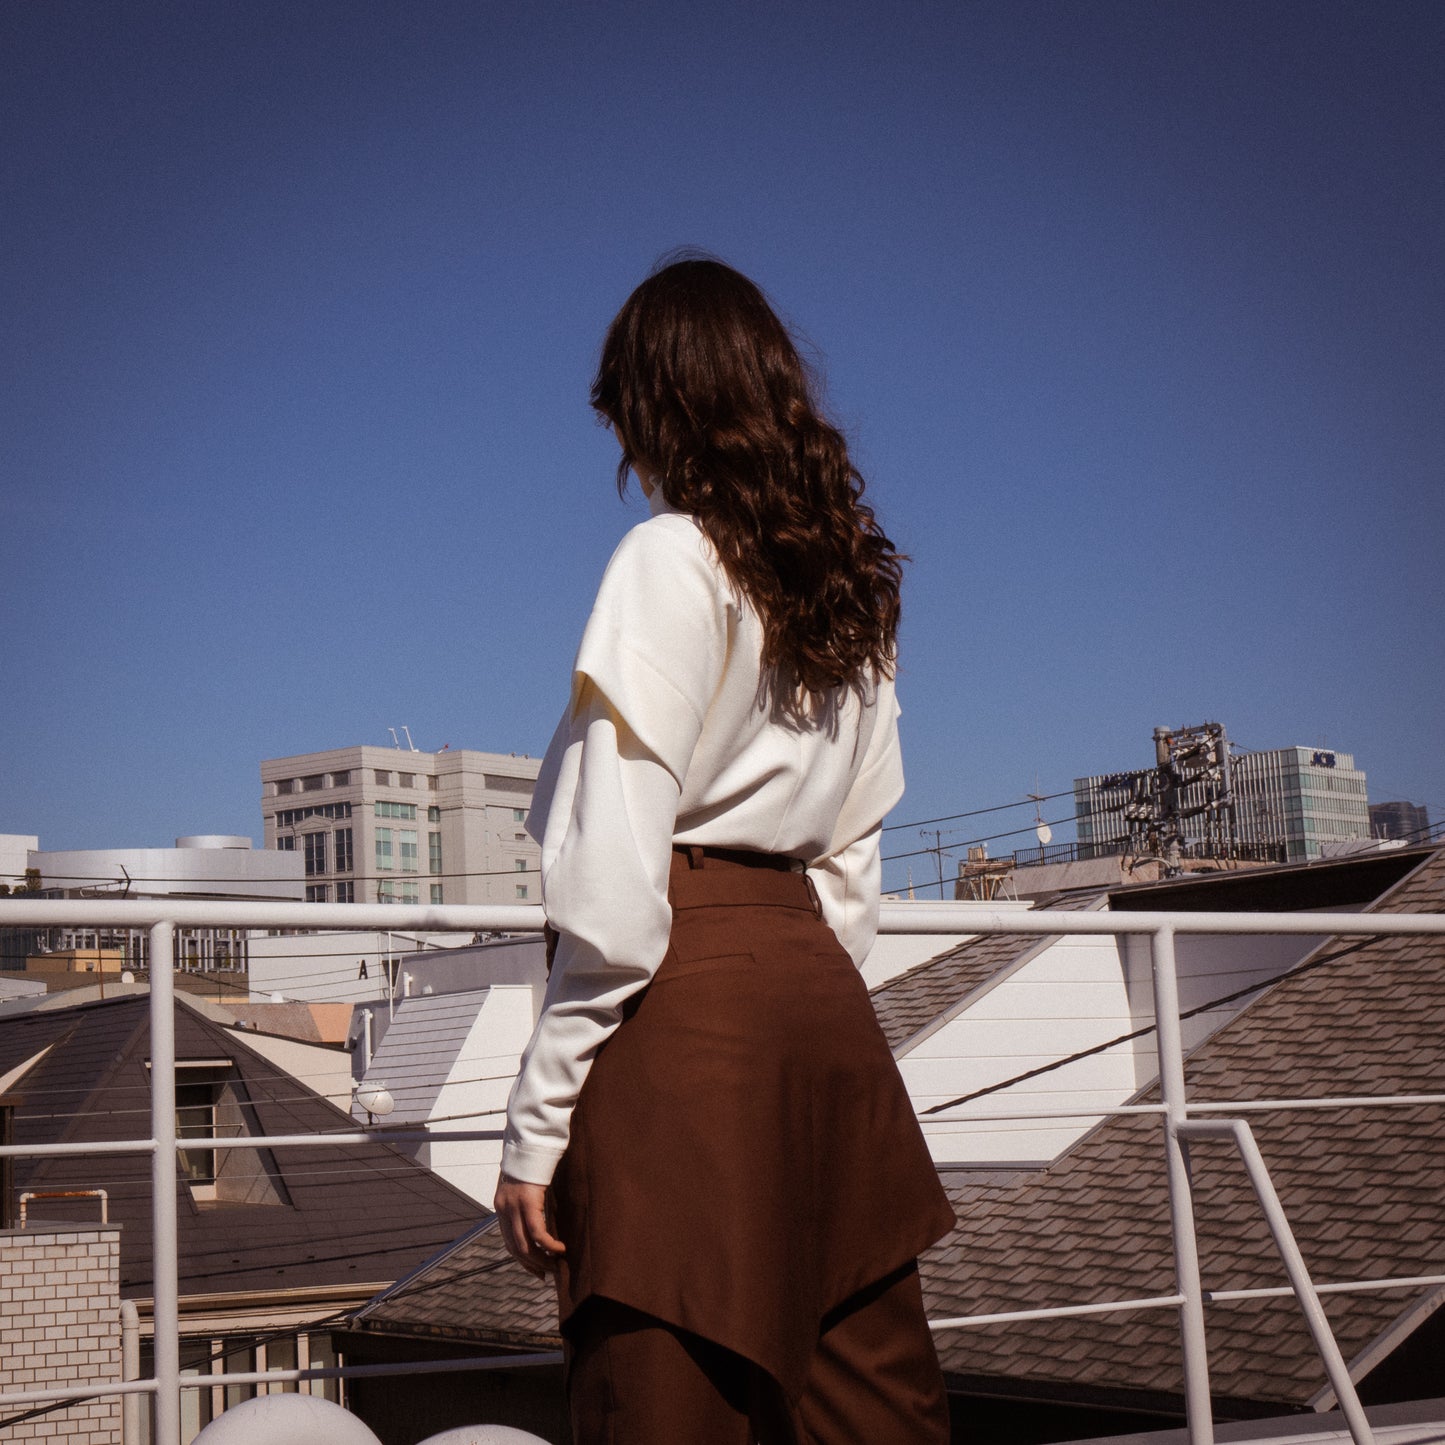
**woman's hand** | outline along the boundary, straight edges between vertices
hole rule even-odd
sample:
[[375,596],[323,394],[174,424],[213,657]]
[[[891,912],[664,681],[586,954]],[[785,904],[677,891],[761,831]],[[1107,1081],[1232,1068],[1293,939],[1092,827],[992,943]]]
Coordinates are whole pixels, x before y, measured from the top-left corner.
[[557,1258],[565,1253],[565,1245],[552,1234],[546,1219],[546,1190],[544,1186],[514,1180],[502,1175],[493,1201],[504,1240],[510,1254],[531,1273],[540,1277],[557,1272]]

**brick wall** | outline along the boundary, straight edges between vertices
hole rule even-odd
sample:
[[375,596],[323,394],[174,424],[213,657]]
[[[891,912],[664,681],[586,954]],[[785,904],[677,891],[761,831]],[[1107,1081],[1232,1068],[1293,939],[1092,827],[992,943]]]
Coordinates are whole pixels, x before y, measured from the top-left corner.
[[[0,1232],[0,1393],[81,1384],[91,1380],[117,1381],[121,1373],[118,1268],[118,1226],[43,1226]],[[11,1425],[2,1431],[4,1442],[64,1441],[71,1445],[119,1445],[121,1416],[119,1396],[59,1408]],[[8,1419],[36,1406],[0,1407],[0,1419]]]

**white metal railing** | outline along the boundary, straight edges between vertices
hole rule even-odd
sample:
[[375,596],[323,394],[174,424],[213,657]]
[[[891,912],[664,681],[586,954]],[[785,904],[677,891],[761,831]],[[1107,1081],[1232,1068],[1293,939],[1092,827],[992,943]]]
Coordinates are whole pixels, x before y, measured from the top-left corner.
[[[977,904],[884,903],[879,926],[883,933],[1145,936],[1149,941],[1159,1062],[1160,1103],[1070,1110],[982,1111],[960,1116],[965,1121],[1156,1114],[1162,1118],[1176,1279],[1176,1292],[1162,1296],[933,1320],[935,1330],[1156,1308],[1179,1311],[1186,1412],[1192,1445],[1213,1445],[1213,1431],[1204,1324],[1205,1302],[1296,1295],[1356,1445],[1374,1445],[1370,1427],[1321,1307],[1320,1293],[1445,1284],[1445,1275],[1313,1285],[1248,1125],[1243,1119],[1190,1117],[1271,1110],[1445,1104],[1445,1095],[1363,1096],[1190,1105],[1186,1097],[1175,950],[1178,935],[1445,936],[1445,914],[979,911]],[[0,1394],[0,1408],[140,1392],[153,1395],[155,1436],[160,1445],[180,1445],[180,1389],[355,1376],[508,1367],[556,1362],[556,1353],[327,1369],[180,1376],[175,1162],[179,1148],[275,1148],[427,1139],[429,1134],[363,1129],[327,1134],[178,1140],[175,1115],[174,928],[218,926],[308,930],[539,931],[543,920],[540,906],[378,905],[157,900],[48,900],[11,897],[0,902],[0,927],[144,927],[150,934],[151,1136],[139,1140],[0,1147],[0,1154],[24,1157],[149,1152],[152,1158],[154,1377]],[[1228,1137],[1239,1150],[1291,1283],[1284,1288],[1206,1291],[1202,1287],[1189,1168],[1190,1139]],[[448,1139],[499,1139],[500,1130],[448,1131]]]

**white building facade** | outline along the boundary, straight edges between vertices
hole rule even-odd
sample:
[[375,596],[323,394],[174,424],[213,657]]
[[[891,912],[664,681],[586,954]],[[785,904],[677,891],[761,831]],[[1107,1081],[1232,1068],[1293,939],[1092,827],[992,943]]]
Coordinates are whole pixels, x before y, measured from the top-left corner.
[[301,855],[309,901],[472,904],[540,901],[540,852],[524,826],[541,760],[524,755],[445,749],[435,753],[363,745],[264,761],[261,765],[264,848]]

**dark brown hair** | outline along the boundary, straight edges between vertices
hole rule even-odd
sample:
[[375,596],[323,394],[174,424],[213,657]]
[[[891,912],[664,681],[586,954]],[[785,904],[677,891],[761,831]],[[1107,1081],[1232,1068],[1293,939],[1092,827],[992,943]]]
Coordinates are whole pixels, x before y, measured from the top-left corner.
[[674,508],[694,515],[711,541],[728,577],[757,611],[764,629],[763,662],[774,673],[779,698],[793,707],[841,685],[857,685],[870,669],[891,676],[900,611],[899,588],[903,560],[861,499],[865,488],[840,432],[821,416],[809,370],[790,335],[754,282],[715,259],[691,256],[661,266],[631,294],[607,331],[590,401],[623,446],[617,485],[624,491],[629,469],[644,474]]

